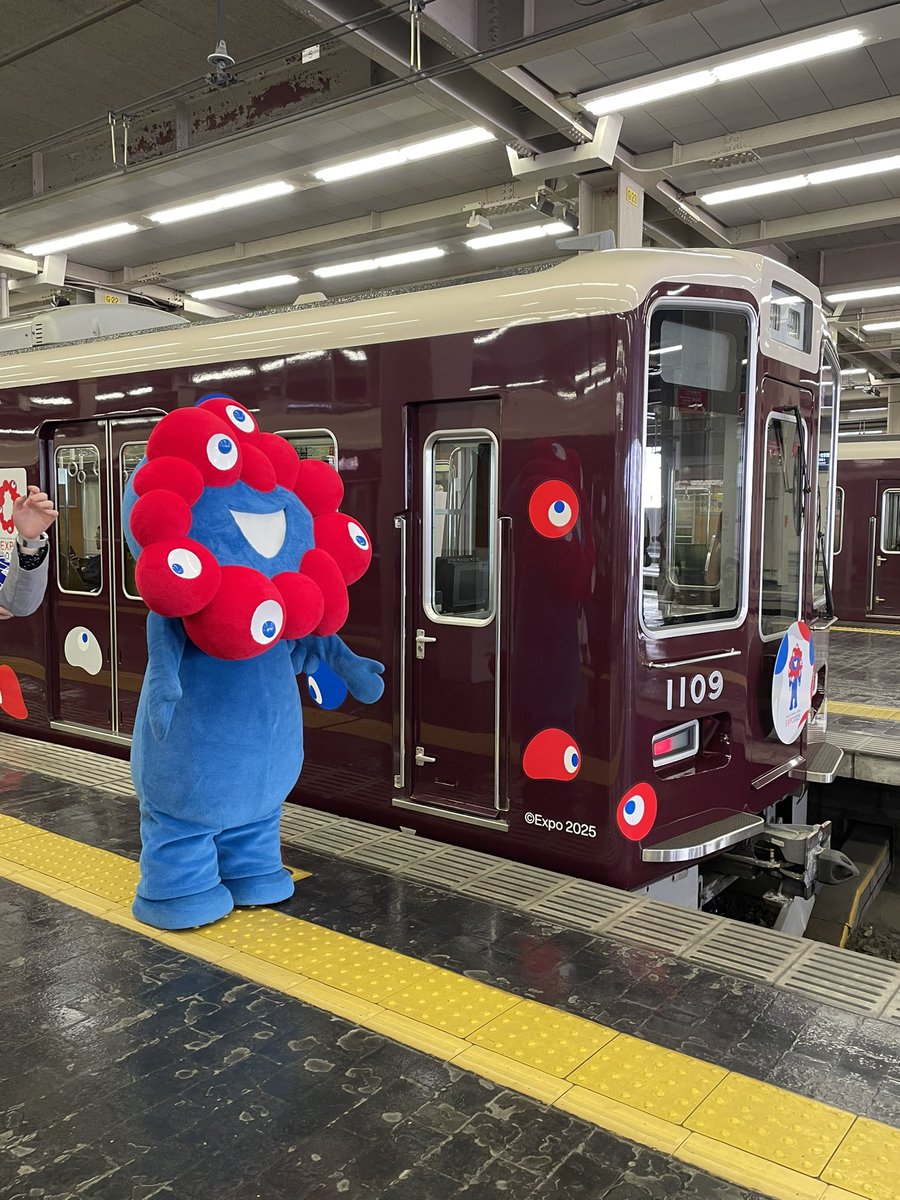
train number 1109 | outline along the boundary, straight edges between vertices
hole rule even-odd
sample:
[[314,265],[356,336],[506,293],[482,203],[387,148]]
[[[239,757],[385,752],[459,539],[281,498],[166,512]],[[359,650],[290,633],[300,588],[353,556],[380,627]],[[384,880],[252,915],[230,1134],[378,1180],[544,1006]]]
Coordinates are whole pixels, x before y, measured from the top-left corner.
[[672,711],[674,707],[685,708],[689,702],[699,705],[707,699],[716,700],[721,696],[724,688],[724,679],[721,671],[715,669],[708,677],[701,673],[696,674],[691,677],[683,676],[671,678],[667,681],[666,704],[667,711]]

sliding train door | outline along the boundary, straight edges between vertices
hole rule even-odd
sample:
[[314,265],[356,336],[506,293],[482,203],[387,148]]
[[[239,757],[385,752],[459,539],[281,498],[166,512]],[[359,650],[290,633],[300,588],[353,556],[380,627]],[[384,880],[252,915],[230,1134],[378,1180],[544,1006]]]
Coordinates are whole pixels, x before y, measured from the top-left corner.
[[499,400],[481,400],[417,405],[409,410],[409,459],[412,470],[411,512],[397,521],[405,540],[404,665],[399,773],[395,781],[395,804],[428,808],[459,820],[495,819],[506,806],[501,767],[501,561],[504,526],[498,508],[500,477]]
[[138,462],[157,416],[66,423],[53,427],[49,448],[54,495],[60,514],[52,541],[56,552],[51,590],[52,632],[55,663],[50,683],[52,727],[108,741],[126,741],[133,727],[141,675],[146,661],[145,634],[146,609],[133,588],[133,565],[122,538],[121,501],[127,474]]
[[874,557],[872,567],[871,611],[874,617],[900,617],[900,479],[878,479],[877,487]]

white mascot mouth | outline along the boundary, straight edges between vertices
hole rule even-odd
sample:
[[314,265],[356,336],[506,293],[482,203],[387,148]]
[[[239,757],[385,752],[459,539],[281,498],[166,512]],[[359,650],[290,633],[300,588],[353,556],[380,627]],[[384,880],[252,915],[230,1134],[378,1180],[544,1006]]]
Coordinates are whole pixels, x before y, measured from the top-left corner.
[[284,509],[269,513],[251,513],[229,510],[236,523],[250,546],[263,557],[270,559],[275,557],[283,546],[286,534],[286,517]]

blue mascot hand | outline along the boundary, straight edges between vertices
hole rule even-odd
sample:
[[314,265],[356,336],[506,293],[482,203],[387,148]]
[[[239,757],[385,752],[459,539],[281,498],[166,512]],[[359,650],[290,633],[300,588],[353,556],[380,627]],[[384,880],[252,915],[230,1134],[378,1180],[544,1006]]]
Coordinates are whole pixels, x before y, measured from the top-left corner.
[[344,660],[336,671],[343,679],[354,698],[363,703],[375,703],[384,693],[384,681],[381,677],[384,671],[384,665],[376,660],[354,657],[354,660]]
[[150,727],[153,734],[157,741],[163,741],[168,734],[177,703],[182,697],[182,689],[178,688],[177,694],[166,696],[156,695],[152,697],[148,712]]

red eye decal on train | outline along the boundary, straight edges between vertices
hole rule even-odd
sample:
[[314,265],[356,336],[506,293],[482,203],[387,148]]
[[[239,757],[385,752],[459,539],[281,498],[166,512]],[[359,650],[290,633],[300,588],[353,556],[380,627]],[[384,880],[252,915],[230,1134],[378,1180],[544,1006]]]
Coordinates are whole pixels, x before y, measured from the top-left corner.
[[17,676],[11,667],[5,664],[0,666],[0,708],[15,719],[24,720],[29,716]]
[[654,789],[649,784],[639,783],[627,791],[620,801],[617,810],[616,817],[619,830],[628,840],[639,841],[649,833],[655,823],[657,814],[657,799]]
[[529,503],[529,518],[536,531],[544,537],[555,539],[563,537],[573,529],[579,517],[579,500],[573,488],[562,480],[548,480],[537,486],[532,494]]
[[575,778],[580,771],[582,755],[577,743],[569,734],[559,728],[548,728],[535,735],[528,744],[523,754],[523,771],[530,779],[545,779],[561,781],[569,781]]

